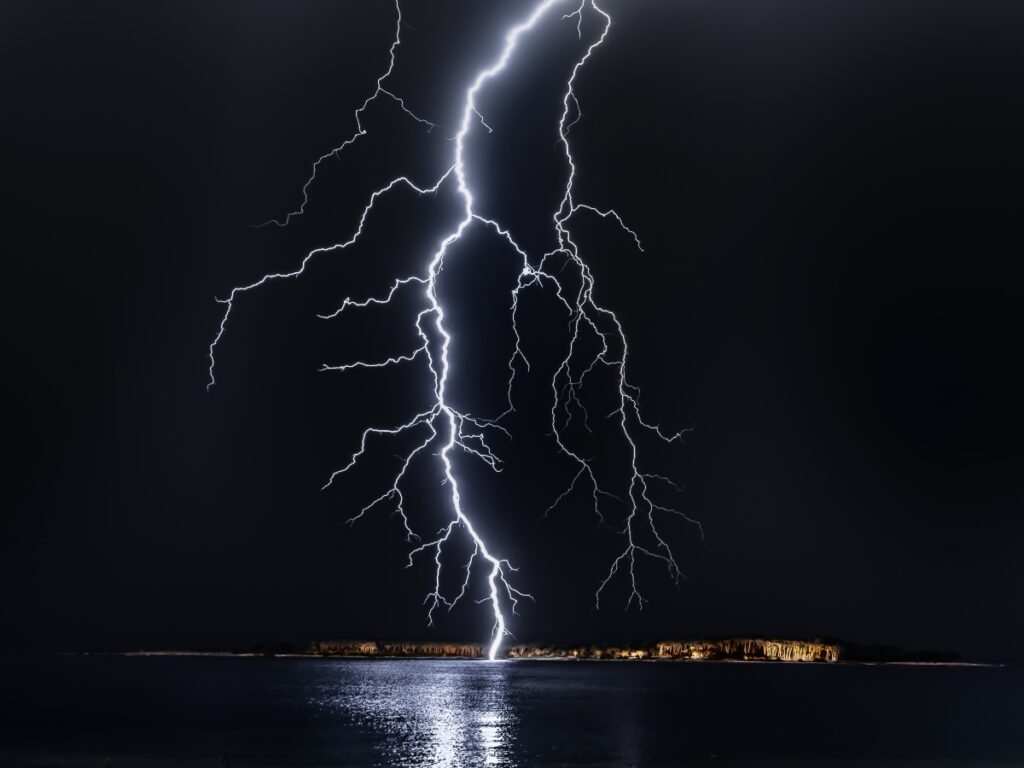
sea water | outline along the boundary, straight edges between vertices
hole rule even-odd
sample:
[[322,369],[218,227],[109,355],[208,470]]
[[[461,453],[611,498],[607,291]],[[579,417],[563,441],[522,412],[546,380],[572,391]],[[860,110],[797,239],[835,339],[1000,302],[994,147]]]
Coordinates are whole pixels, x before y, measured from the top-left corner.
[[401,766],[405,767],[560,766],[1024,765],[1024,669],[1013,667],[886,666],[745,663],[571,661],[353,660],[300,658],[137,657],[93,656],[0,659],[0,766],[198,766]]

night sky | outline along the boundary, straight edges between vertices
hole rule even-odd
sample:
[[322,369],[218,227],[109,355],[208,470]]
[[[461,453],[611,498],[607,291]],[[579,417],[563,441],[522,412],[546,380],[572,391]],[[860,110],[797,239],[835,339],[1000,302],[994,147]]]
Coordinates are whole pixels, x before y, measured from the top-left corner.
[[[652,421],[693,429],[680,448],[646,447],[651,467],[686,486],[677,503],[705,526],[706,542],[684,525],[667,527],[687,579],[676,589],[656,563],[641,568],[647,608],[623,613],[627,590],[617,581],[595,612],[592,598],[618,543],[596,527],[584,493],[544,518],[542,512],[575,472],[546,435],[550,361],[563,342],[564,316],[538,295],[523,328],[537,371],[520,381],[514,442],[495,441],[508,466],[501,476],[465,463],[465,493],[497,551],[520,567],[519,585],[537,597],[511,625],[519,641],[594,642],[725,635],[818,636],[1024,660],[1024,405],[1024,12],[1015,1],[607,0],[613,32],[578,81],[584,117],[573,130],[581,199],[618,210],[644,240],[644,254],[606,222],[582,221],[578,230],[604,303],[617,310],[632,344],[631,371]],[[380,491],[380,462],[328,493],[319,488],[356,448],[361,427],[412,412],[430,392],[415,372],[318,374],[318,365],[409,349],[409,322],[386,311],[329,323],[316,319],[346,296],[378,292],[403,270],[422,263],[458,214],[452,193],[427,202],[400,193],[370,220],[362,247],[321,260],[306,282],[274,285],[239,301],[218,357],[218,387],[206,393],[207,350],[222,310],[212,299],[269,271],[293,268],[309,248],[348,238],[369,192],[400,172],[427,183],[448,167],[464,89],[530,2],[409,2],[392,90],[439,127],[428,133],[385,101],[367,112],[368,136],[315,184],[309,214],[284,231],[249,226],[295,208],[312,160],[353,132],[353,113],[385,66],[394,13],[388,2],[5,2],[0,9],[4,223],[5,474],[0,559],[1,646],[21,650],[248,647],[258,642],[348,638],[485,640],[488,607],[465,603],[429,630],[424,625],[429,562],[406,571],[400,523],[383,507],[351,529],[342,521]],[[532,37],[480,104],[494,135],[478,129],[469,151],[482,208],[505,219],[531,248],[543,247],[565,169],[554,141],[561,85],[580,48],[573,22],[552,22]],[[511,333],[505,308],[517,265],[508,249],[477,231],[455,252],[442,289],[453,328],[453,397],[474,414],[500,412]],[[445,517],[442,492],[424,471],[409,512],[425,531]],[[611,460],[619,449],[598,433],[590,449]]]

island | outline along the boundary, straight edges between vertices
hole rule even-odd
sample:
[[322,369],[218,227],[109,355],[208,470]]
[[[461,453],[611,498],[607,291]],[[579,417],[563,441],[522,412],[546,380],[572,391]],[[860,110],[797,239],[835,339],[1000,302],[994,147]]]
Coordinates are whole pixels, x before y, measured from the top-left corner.
[[[958,653],[912,650],[891,646],[862,645],[831,639],[787,639],[754,637],[675,640],[640,643],[576,645],[520,644],[502,647],[499,658],[506,660],[738,662],[836,664],[932,664],[973,665],[979,662],[962,659]],[[453,642],[386,642],[367,640],[321,640],[297,647],[287,642],[261,643],[244,650],[142,650],[114,653],[118,655],[141,656],[210,656],[327,659],[487,659],[488,645]],[[111,651],[87,652],[105,654]]]
[[[671,660],[815,662],[838,662],[843,654],[839,644],[816,640],[786,640],[755,638],[713,640],[665,641],[648,644],[569,646],[539,645],[514,645],[503,649],[503,657],[513,659],[643,660]],[[316,641],[309,649],[308,654],[321,657],[410,658],[485,658],[487,651],[485,645],[456,643],[383,643],[372,641]]]

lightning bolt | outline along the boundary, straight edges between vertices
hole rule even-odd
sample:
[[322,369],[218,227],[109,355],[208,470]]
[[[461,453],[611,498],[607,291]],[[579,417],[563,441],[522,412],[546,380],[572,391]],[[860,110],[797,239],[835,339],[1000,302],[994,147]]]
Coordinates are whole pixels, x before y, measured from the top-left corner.
[[[512,585],[515,568],[486,544],[464,506],[452,456],[460,451],[500,473],[502,461],[489,444],[496,432],[511,437],[500,421],[514,411],[514,388],[519,368],[531,369],[517,325],[521,291],[534,286],[550,288],[569,316],[570,339],[567,352],[552,378],[551,431],[559,451],[575,464],[576,473],[545,515],[580,488],[588,486],[597,521],[623,537],[625,545],[594,592],[597,608],[603,591],[620,570],[628,573],[631,590],[625,606],[645,604],[637,583],[637,559],[645,557],[662,563],[676,583],[683,574],[656,521],[661,514],[673,514],[700,528],[699,522],[655,500],[654,485],[679,490],[669,478],[640,469],[638,432],[650,433],[665,444],[680,441],[685,431],[667,433],[641,416],[638,389],[627,379],[628,342],[618,315],[600,305],[594,297],[594,277],[572,236],[570,222],[577,216],[588,215],[615,222],[642,252],[641,240],[614,209],[603,209],[575,199],[577,169],[568,134],[583,115],[575,91],[576,77],[610,32],[613,19],[593,0],[581,0],[560,16],[574,22],[581,41],[585,13],[599,20],[600,32],[575,63],[565,87],[557,133],[568,168],[566,184],[552,220],[557,246],[537,259],[531,258],[502,223],[477,212],[466,174],[465,143],[475,125],[492,130],[477,107],[477,98],[487,84],[505,70],[521,39],[557,6],[568,6],[568,0],[542,0],[527,17],[508,30],[497,58],[475,76],[465,94],[451,165],[430,185],[421,185],[402,175],[371,193],[352,236],[341,242],[309,251],[294,271],[266,274],[254,282],[234,288],[226,298],[217,300],[226,307],[209,349],[209,389],[215,385],[215,351],[223,338],[234,303],[243,295],[275,281],[300,278],[314,257],[347,249],[362,237],[369,215],[381,197],[400,187],[422,196],[433,195],[453,180],[462,204],[462,218],[440,242],[421,273],[398,277],[384,295],[355,299],[347,296],[336,310],[318,316],[328,321],[350,310],[389,305],[400,292],[418,288],[423,305],[412,321],[419,344],[405,353],[378,360],[362,360],[321,367],[324,372],[391,368],[424,359],[432,380],[433,400],[429,408],[396,425],[367,427],[347,463],[329,475],[325,489],[357,466],[374,441],[416,433],[420,439],[399,458],[399,467],[382,493],[348,519],[351,525],[380,504],[391,503],[402,522],[410,548],[408,566],[419,555],[433,555],[434,582],[424,601],[430,626],[438,609],[450,610],[465,597],[478,562],[483,567],[493,622],[488,657],[495,660],[508,629],[504,605],[514,614],[520,599],[533,597]],[[515,342],[508,364],[507,409],[496,418],[481,418],[457,409],[448,397],[450,334],[437,288],[447,252],[473,225],[486,227],[513,249],[523,265],[511,294],[510,310]],[[625,499],[608,490],[588,456],[568,438],[567,429],[575,411],[581,414],[589,432],[589,414],[580,395],[597,369],[612,370],[618,407],[610,414],[629,449],[628,490]],[[447,488],[451,517],[448,523],[426,540],[411,527],[401,486],[415,459],[434,452],[440,458],[442,484]],[[350,137],[315,161],[303,189],[298,209],[262,225],[285,226],[305,212],[311,187],[325,159],[337,156],[365,135],[362,114],[377,99],[390,98],[412,119],[433,129],[434,124],[415,114],[384,84],[394,70],[402,23],[401,8],[395,0],[396,26],[386,71],[376,80],[376,89],[354,113],[356,130]],[[443,592],[441,581],[447,550],[461,536],[473,550],[461,567],[464,573],[457,594]],[[605,516],[604,505],[613,502],[626,506],[620,525],[611,525]],[[582,353],[588,337],[597,341],[598,352],[590,356]],[[570,286],[564,272],[575,273],[577,283]]]

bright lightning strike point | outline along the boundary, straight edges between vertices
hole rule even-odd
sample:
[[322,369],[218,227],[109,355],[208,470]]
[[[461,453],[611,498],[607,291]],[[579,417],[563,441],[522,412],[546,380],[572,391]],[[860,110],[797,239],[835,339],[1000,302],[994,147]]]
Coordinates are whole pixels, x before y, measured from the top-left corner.
[[[371,194],[352,236],[343,242],[310,251],[294,271],[269,274],[252,283],[234,288],[222,302],[226,308],[209,350],[209,387],[214,386],[215,352],[224,335],[234,302],[242,295],[277,280],[299,278],[315,256],[348,248],[361,238],[369,216],[379,198],[401,185],[421,195],[434,194],[452,176],[463,204],[462,220],[439,243],[422,273],[397,278],[385,295],[362,299],[344,298],[338,310],[318,316],[329,321],[349,310],[389,304],[401,290],[422,288],[423,306],[412,321],[420,344],[405,353],[381,359],[322,366],[321,371],[387,368],[425,359],[432,378],[434,399],[430,408],[395,426],[367,428],[350,460],[328,478],[325,488],[357,466],[371,438],[393,438],[416,430],[425,436],[404,455],[389,487],[347,521],[353,523],[379,504],[392,502],[403,523],[407,541],[415,544],[409,554],[409,566],[418,554],[433,553],[434,583],[425,600],[430,625],[439,606],[450,610],[466,595],[476,563],[482,560],[493,622],[487,657],[494,661],[509,628],[503,603],[514,613],[519,599],[533,597],[515,588],[509,579],[516,569],[487,545],[463,504],[452,455],[460,451],[499,472],[501,461],[490,447],[489,436],[495,431],[509,434],[499,419],[514,410],[513,392],[518,362],[530,369],[522,348],[517,322],[520,290],[532,286],[550,286],[568,313],[571,335],[568,351],[552,380],[551,428],[558,449],[578,466],[570,484],[548,509],[553,509],[585,482],[590,484],[595,515],[605,524],[600,499],[617,501],[627,507],[620,531],[626,543],[595,592],[595,605],[609,582],[623,568],[629,573],[631,591],[625,606],[644,604],[635,573],[638,556],[661,561],[676,582],[682,574],[655,521],[659,513],[673,514],[700,526],[682,513],[652,500],[649,483],[658,482],[676,488],[670,479],[639,469],[636,430],[646,430],[665,442],[680,441],[682,432],[667,434],[641,417],[637,389],[628,381],[626,369],[629,349],[619,317],[594,301],[594,278],[572,237],[568,222],[579,213],[614,221],[642,251],[640,239],[615,210],[600,208],[575,200],[576,165],[567,136],[582,114],[574,88],[578,73],[609,34],[612,18],[592,0],[581,0],[560,18],[575,21],[578,36],[582,39],[584,15],[588,8],[600,19],[600,33],[574,65],[566,85],[557,133],[570,173],[552,220],[558,247],[534,262],[500,221],[477,214],[466,174],[465,141],[475,126],[494,132],[477,107],[477,96],[488,83],[505,70],[521,39],[557,6],[566,6],[570,0],[544,0],[506,33],[501,51],[490,65],[476,74],[465,93],[451,167],[430,186],[421,186],[402,175]],[[475,222],[491,229],[522,258],[522,269],[512,293],[511,313],[516,348],[509,361],[508,410],[496,419],[482,419],[460,411],[448,399],[450,334],[437,288],[446,253]],[[602,485],[590,460],[570,446],[564,432],[575,406],[589,425],[589,416],[580,397],[589,374],[599,367],[613,370],[619,405],[612,414],[630,451],[627,499],[614,495]],[[405,510],[401,486],[411,464],[438,441],[442,483],[447,489],[452,519],[427,541],[413,530]],[[414,114],[402,99],[383,86],[394,69],[402,24],[401,10],[396,0],[396,27],[386,71],[376,80],[376,89],[355,112],[356,133],[315,161],[298,209],[266,224],[285,226],[306,210],[309,189],[325,159],[339,154],[366,133],[360,118],[371,103],[382,96],[394,100],[409,117],[432,128],[433,124]],[[472,547],[459,592],[449,597],[442,591],[441,582],[446,546],[463,533]],[[544,265],[559,258],[576,272],[581,283],[573,293]],[[602,348],[592,359],[580,359],[583,337],[591,333]],[[569,122],[570,104],[575,107],[576,118]],[[644,533],[653,543],[649,545],[639,538]]]

